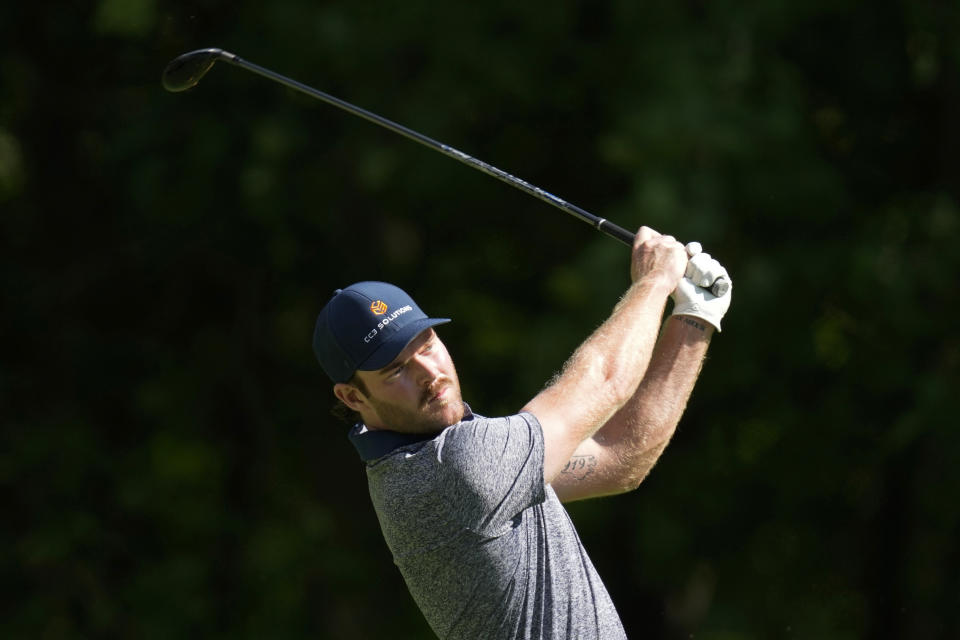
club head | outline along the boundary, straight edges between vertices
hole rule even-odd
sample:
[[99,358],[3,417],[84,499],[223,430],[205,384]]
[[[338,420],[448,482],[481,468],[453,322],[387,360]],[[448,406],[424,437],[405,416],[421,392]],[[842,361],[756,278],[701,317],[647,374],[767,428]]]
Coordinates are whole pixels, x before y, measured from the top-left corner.
[[172,92],[184,91],[195,86],[214,64],[225,53],[219,48],[208,48],[189,52],[179,56],[170,62],[163,71],[162,78],[162,83],[165,89]]

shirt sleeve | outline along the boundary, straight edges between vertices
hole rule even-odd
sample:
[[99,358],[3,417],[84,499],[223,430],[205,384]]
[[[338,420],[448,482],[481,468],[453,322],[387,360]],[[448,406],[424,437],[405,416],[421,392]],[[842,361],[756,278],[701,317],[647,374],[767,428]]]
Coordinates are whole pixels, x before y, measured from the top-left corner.
[[546,499],[543,475],[544,445],[541,425],[532,414],[523,413],[502,418],[479,418],[459,424],[445,431],[437,453],[441,485],[451,511],[463,526],[479,534],[496,536],[508,529],[514,519],[527,508],[541,503]]

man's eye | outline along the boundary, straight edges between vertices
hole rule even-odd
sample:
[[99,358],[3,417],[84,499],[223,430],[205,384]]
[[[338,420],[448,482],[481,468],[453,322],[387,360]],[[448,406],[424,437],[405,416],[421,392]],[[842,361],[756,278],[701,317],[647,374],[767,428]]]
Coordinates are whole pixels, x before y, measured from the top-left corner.
[[404,369],[404,365],[399,365],[392,370],[388,376],[388,378],[394,378],[398,376],[402,371]]

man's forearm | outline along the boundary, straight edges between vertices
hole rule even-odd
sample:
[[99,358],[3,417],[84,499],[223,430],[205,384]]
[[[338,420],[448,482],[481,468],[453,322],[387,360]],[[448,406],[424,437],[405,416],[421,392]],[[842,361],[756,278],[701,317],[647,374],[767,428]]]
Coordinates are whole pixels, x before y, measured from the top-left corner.
[[572,355],[557,378],[523,408],[538,418],[543,428],[545,441],[544,476],[546,482],[551,482],[567,463],[573,453],[582,442],[595,434],[635,392],[652,356],[660,327],[660,320],[669,293],[668,284],[653,277],[648,281],[641,280],[633,284],[608,318]]
[[671,316],[667,321],[655,348],[645,375],[633,396],[593,437],[597,443],[614,451],[618,467],[615,474],[622,478],[624,489],[635,488],[648,473],[672,436],[686,405],[700,371],[714,328],[699,319],[687,316]]

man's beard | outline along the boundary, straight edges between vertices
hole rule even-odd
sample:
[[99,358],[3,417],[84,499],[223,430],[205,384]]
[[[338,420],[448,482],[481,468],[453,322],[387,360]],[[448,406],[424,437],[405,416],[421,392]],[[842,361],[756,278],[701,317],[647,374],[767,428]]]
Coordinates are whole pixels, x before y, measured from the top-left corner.
[[[447,427],[460,421],[465,413],[460,390],[457,381],[445,378],[424,392],[418,400],[419,404],[416,409],[380,400],[372,396],[367,397],[370,403],[376,411],[380,419],[388,429],[409,433],[438,433]],[[430,400],[439,390],[446,388],[445,397],[431,404]]]

